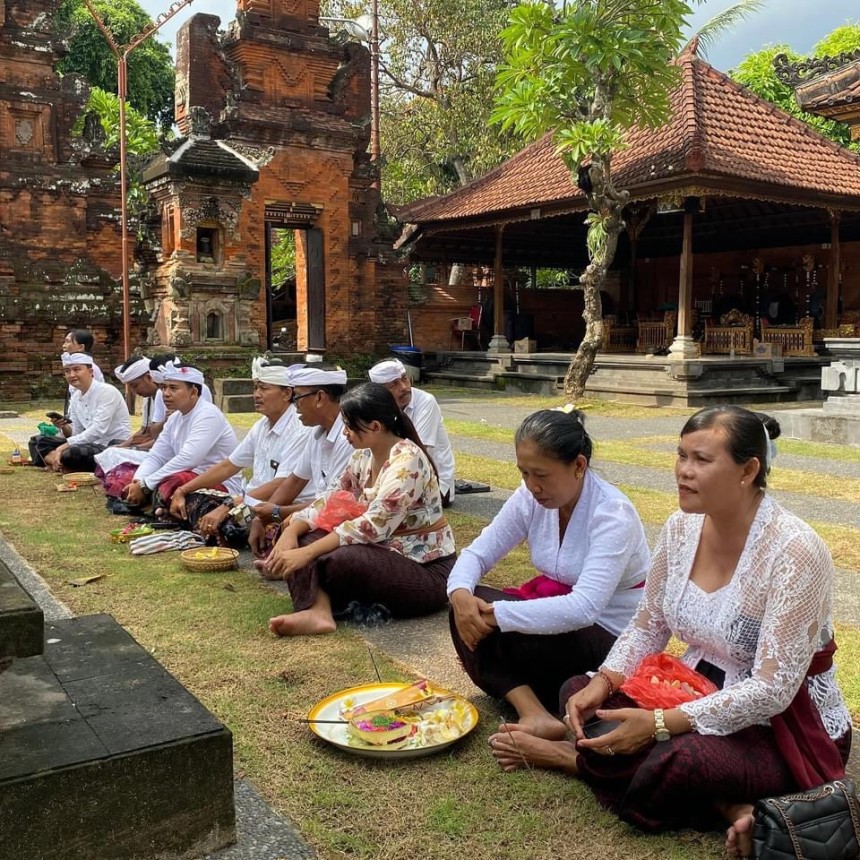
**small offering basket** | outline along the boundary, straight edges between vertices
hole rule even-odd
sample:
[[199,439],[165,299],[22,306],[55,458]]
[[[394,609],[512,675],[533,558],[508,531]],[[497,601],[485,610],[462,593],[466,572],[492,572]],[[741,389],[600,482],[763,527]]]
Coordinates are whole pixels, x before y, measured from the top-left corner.
[[85,472],[74,472],[64,474],[63,477],[64,482],[68,484],[73,484],[79,487],[84,486],[90,486],[96,484],[98,480],[93,473]]
[[239,552],[235,549],[223,547],[197,547],[183,551],[180,556],[183,565],[186,569],[197,572],[213,572],[230,570],[236,568]]
[[140,524],[133,529],[127,530],[128,526],[111,530],[110,534],[112,543],[122,544],[127,543],[131,540],[140,537],[151,534],[155,531],[151,526],[144,524]]

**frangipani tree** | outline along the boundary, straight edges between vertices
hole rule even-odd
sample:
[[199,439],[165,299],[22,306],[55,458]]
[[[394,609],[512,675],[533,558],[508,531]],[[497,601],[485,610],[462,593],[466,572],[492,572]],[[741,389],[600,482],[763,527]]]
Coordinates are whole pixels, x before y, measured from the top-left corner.
[[612,184],[612,155],[624,148],[627,131],[633,127],[657,127],[669,120],[669,95],[680,79],[678,69],[672,62],[685,42],[684,29],[692,5],[682,0],[567,0],[560,9],[538,0],[521,5],[513,12],[509,25],[502,33],[506,59],[497,76],[498,96],[492,120],[528,140],[550,132],[573,180],[586,195],[589,207],[587,218],[589,264],[579,279],[584,292],[585,335],[565,377],[565,392],[573,401],[581,396],[602,340],[602,313],[600,291],[616,252],[619,234],[624,227],[623,212],[630,195]]

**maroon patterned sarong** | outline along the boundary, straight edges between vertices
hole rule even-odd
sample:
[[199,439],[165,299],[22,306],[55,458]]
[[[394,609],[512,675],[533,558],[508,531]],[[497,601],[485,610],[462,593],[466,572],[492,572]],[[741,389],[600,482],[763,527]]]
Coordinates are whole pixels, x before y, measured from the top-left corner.
[[[577,773],[593,790],[599,802],[616,813],[621,819],[648,831],[691,827],[701,830],[721,829],[726,826],[716,809],[716,803],[753,803],[760,798],[796,791],[798,786],[769,726],[755,725],[726,736],[702,735],[692,732],[673,736],[669,741],[654,744],[635,754],[613,756],[581,750],[577,758]],[[560,702],[563,710],[568,698],[590,682],[588,675],[569,679],[561,689]],[[619,691],[605,701],[604,710],[639,707],[631,699]],[[851,739],[851,729],[835,743],[843,762],[847,761]]]
[[[405,557],[398,552],[373,544],[347,544],[339,547],[313,560],[311,564],[291,574],[287,580],[295,611],[311,608],[321,589],[329,596],[333,612],[343,612],[352,601],[367,606],[380,603],[396,618],[418,617],[441,609],[447,602],[446,583],[456,558],[455,554],[422,564]],[[326,536],[326,532],[315,530],[300,538],[300,545],[306,545]]]

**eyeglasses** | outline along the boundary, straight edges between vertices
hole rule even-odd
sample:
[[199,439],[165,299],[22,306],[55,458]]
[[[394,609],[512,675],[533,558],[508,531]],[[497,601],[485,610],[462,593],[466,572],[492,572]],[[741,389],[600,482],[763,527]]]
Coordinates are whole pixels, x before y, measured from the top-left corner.
[[317,394],[319,391],[319,389],[314,391],[299,395],[293,394],[290,398],[289,402],[294,405],[297,405],[298,401],[303,398]]

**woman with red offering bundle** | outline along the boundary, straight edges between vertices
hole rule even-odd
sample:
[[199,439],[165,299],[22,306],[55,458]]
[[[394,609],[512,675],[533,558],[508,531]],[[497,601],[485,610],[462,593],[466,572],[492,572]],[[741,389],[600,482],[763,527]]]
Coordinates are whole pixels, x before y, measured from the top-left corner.
[[[727,847],[734,856],[750,856],[753,803],[759,798],[807,789],[843,775],[851,740],[851,719],[835,679],[832,613],[834,569],[828,550],[812,529],[765,494],[766,477],[775,452],[772,440],[780,434],[777,421],[737,406],[705,408],[690,418],[681,433],[676,468],[680,510],[670,518],[656,547],[641,606],[595,675],[572,678],[560,691],[571,735],[549,738],[518,731],[494,735],[489,742],[501,766],[511,770],[524,762],[563,769],[589,783],[600,801],[627,821],[648,830],[687,827],[708,829],[728,819]],[[715,682],[718,690],[675,707],[646,709],[618,690],[646,657],[662,652],[672,635],[688,644],[682,662]],[[593,716],[619,724],[605,735],[589,737],[588,723]]]

